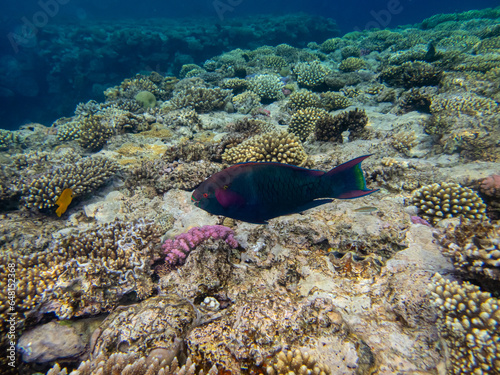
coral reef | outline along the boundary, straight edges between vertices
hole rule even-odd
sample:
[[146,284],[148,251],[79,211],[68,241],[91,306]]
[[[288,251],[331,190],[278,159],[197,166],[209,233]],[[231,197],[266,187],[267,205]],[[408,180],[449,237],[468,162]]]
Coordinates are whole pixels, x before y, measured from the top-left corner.
[[189,108],[196,110],[198,112],[207,112],[216,109],[221,109],[232,99],[232,91],[219,88],[191,87],[187,87],[176,92],[168,104],[174,109]]
[[445,280],[441,275],[435,274],[430,285],[433,303],[438,313],[438,328],[448,347],[451,364],[450,373],[457,374],[498,374],[500,367],[500,350],[499,345],[500,339],[498,327],[500,323],[500,307],[498,298],[492,297],[490,293],[480,291],[479,287],[473,285],[467,282],[460,284],[455,281]]
[[329,72],[327,68],[318,61],[314,61],[310,62],[305,62],[296,64],[293,70],[295,75],[297,76],[297,83],[301,86],[310,88],[319,86],[323,84],[325,80],[325,78]]
[[291,118],[289,126],[289,131],[297,136],[301,141],[305,141],[311,133],[313,133],[319,121],[331,117],[325,110],[317,108],[311,107],[306,108],[298,110]]
[[463,187],[456,183],[435,183],[433,184],[424,186],[412,193],[412,204],[418,207],[421,217],[434,224],[445,218],[458,217],[475,220],[486,220],[485,212],[486,206],[478,195],[471,189]]
[[2,149],[6,148],[13,143],[16,143],[20,140],[15,132],[3,129],[0,129],[0,149]]
[[499,223],[461,221],[457,226],[449,225],[444,234],[437,237],[443,247],[445,255],[451,257],[454,263],[455,268],[463,274],[466,279],[475,279],[487,286],[491,286],[491,280],[500,285],[500,249],[498,241],[500,237],[500,227]]
[[259,161],[278,162],[302,166],[306,162],[307,156],[302,146],[298,137],[285,131],[275,131],[253,136],[235,147],[227,148],[222,155],[222,159],[226,162],[232,164],[250,161]]
[[340,109],[348,108],[353,103],[347,97],[339,93],[328,91],[320,94],[320,102],[322,107],[329,111]]
[[348,57],[340,63],[339,68],[340,71],[345,72],[353,72],[364,68],[366,65],[365,61],[363,59],[356,57]]
[[297,91],[293,92],[289,97],[288,106],[292,109],[304,109],[308,107],[319,107],[319,96],[311,91],[304,89]]
[[365,127],[368,123],[368,118],[364,110],[355,109],[355,110],[343,112],[335,116],[325,116],[317,121],[314,131],[316,139],[322,141],[343,142],[342,133],[349,130],[349,140],[352,140],[360,138],[365,130]]
[[276,75],[268,74],[260,74],[250,79],[248,85],[248,89],[258,95],[261,99],[272,100],[281,99],[283,96],[282,89],[284,85],[280,78]]
[[399,66],[392,66],[388,67],[381,72],[379,76],[382,81],[391,85],[400,86],[407,88],[438,85],[442,77],[442,71],[428,63],[420,61],[415,62],[406,62]]
[[214,226],[207,226],[191,228],[188,232],[179,235],[172,239],[166,240],[162,247],[163,250],[166,255],[165,262],[171,265],[182,264],[189,253],[189,252],[202,243],[210,239],[213,240],[223,240],[232,247],[236,248],[239,243],[235,240],[233,231],[227,227],[219,225]]
[[71,188],[75,197],[80,196],[93,191],[102,185],[120,169],[117,164],[109,159],[102,157],[86,157],[74,164],[67,164],[49,171],[40,177],[32,179],[23,183],[21,187],[24,204],[29,208],[35,208],[40,210],[53,208],[58,198],[64,189]]
[[[137,375],[162,374],[165,375],[201,375],[205,374],[202,370],[196,373],[196,365],[189,357],[184,365],[180,366],[176,357],[171,363],[168,360],[163,358],[163,353],[160,348],[157,352],[153,352],[146,357],[138,355],[137,353],[114,353],[108,357],[104,354],[100,354],[93,359],[82,362],[77,369],[68,373],[65,367],[62,370],[58,363],[46,373],[48,375],[117,375],[127,373]],[[205,375],[215,375],[218,373],[215,365]]]
[[275,358],[266,370],[268,375],[276,375],[297,374],[303,375],[307,374],[328,375],[331,373],[330,369],[326,366],[318,362],[308,353],[297,349],[293,351],[287,351],[285,350],[278,353]]
[[[150,266],[156,254],[156,247],[160,242],[158,230],[153,223],[142,221],[130,223],[116,221],[110,224],[101,225],[78,234],[68,236],[59,240],[53,240],[48,249],[30,254],[12,253],[2,254],[1,264],[4,268],[9,263],[15,263],[17,277],[19,281],[16,286],[16,306],[18,312],[24,312],[26,316],[47,312],[55,312],[58,317],[62,319],[89,314],[95,314],[113,309],[123,295],[135,291],[139,300],[149,296],[152,291],[151,271]],[[2,302],[1,308],[2,320],[8,305]],[[2,294],[1,302],[7,301],[7,296]]]
[[233,105],[237,112],[244,114],[250,113],[253,109],[257,108],[260,104],[261,97],[252,91],[246,91],[242,93],[233,97]]

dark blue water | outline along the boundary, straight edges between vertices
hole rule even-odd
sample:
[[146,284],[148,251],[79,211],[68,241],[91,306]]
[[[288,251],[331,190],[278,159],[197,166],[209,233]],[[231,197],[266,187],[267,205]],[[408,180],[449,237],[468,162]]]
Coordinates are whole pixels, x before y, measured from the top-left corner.
[[[77,39],[65,40],[69,24],[79,27],[98,21],[113,22],[163,17],[177,19],[188,17],[190,26],[195,28],[198,21],[193,21],[193,17],[200,19],[200,29],[213,27],[230,29],[239,18],[259,14],[273,14],[277,16],[291,13],[300,12],[332,18],[338,26],[338,32],[320,36],[324,40],[314,40],[320,34],[296,36],[293,41],[303,46],[310,41],[322,42],[329,36],[342,35],[350,31],[368,29],[375,27],[382,28],[416,23],[435,14],[459,12],[497,6],[498,0],[459,0],[440,2],[433,0],[359,0],[338,2],[323,0],[301,1],[297,0],[277,1],[251,0],[191,0],[175,1],[143,0],[139,1],[105,0],[2,0],[0,24],[0,128],[15,129],[26,122],[38,122],[48,125],[57,118],[71,115],[77,102],[93,99],[101,100],[103,88],[115,84],[141,70],[163,70],[164,74],[177,74],[182,59],[171,57],[177,52],[189,56],[189,48],[180,41],[168,45],[172,52],[164,51],[154,59],[158,46],[144,49],[139,53],[151,55],[151,60],[143,56],[139,62],[133,47],[116,49],[111,52],[120,56],[113,59],[94,54],[95,46],[84,46],[84,38],[93,39],[96,30],[90,28],[81,35],[82,45]],[[207,59],[224,51],[214,46],[213,50],[207,49],[195,51],[185,62],[202,63]],[[230,47],[255,48],[259,41],[240,40],[231,42]],[[269,39],[269,43],[291,42],[285,38]],[[144,28],[144,23],[136,26]]]

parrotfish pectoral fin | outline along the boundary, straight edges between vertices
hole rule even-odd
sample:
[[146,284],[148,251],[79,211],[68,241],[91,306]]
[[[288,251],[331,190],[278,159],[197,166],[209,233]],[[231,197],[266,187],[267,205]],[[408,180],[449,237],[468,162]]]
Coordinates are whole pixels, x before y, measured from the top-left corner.
[[341,194],[335,197],[335,198],[342,199],[351,199],[365,196],[373,193],[379,191],[379,189],[374,189],[376,190],[351,190]]
[[378,189],[374,190],[370,190],[366,188],[366,183],[361,166],[361,162],[372,155],[365,155],[349,161],[338,166],[326,173],[326,178],[334,179],[334,184],[335,198],[346,199],[358,198],[378,191]]
[[330,203],[334,200],[332,199],[319,199],[315,200],[297,208],[296,212],[300,212],[314,208],[324,204]]

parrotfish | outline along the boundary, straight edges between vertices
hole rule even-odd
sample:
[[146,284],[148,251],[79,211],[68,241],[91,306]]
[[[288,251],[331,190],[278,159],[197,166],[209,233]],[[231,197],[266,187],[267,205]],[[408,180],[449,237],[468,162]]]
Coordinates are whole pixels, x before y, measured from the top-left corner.
[[300,212],[332,201],[334,199],[318,199],[324,198],[353,199],[379,191],[367,189],[360,163],[371,155],[365,155],[352,160],[338,166],[327,172],[299,167],[287,164],[272,162],[249,162],[236,164],[209,177],[194,191],[191,198],[195,205],[214,215],[222,215],[227,217],[252,223],[263,224],[268,220],[280,216]]
[[55,204],[59,206],[56,211],[57,216],[60,217],[67,209],[67,208],[71,202],[73,197],[73,190],[69,188],[66,189],[65,188],[55,203]]

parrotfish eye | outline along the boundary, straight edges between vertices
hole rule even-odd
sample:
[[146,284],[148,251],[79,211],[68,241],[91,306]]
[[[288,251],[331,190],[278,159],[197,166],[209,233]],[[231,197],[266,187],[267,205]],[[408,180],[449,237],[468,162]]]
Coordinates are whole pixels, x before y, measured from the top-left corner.
[[204,193],[203,196],[204,198],[208,198],[209,195],[206,193]]
[[230,187],[228,185],[224,185],[223,188],[225,190],[226,190]]

